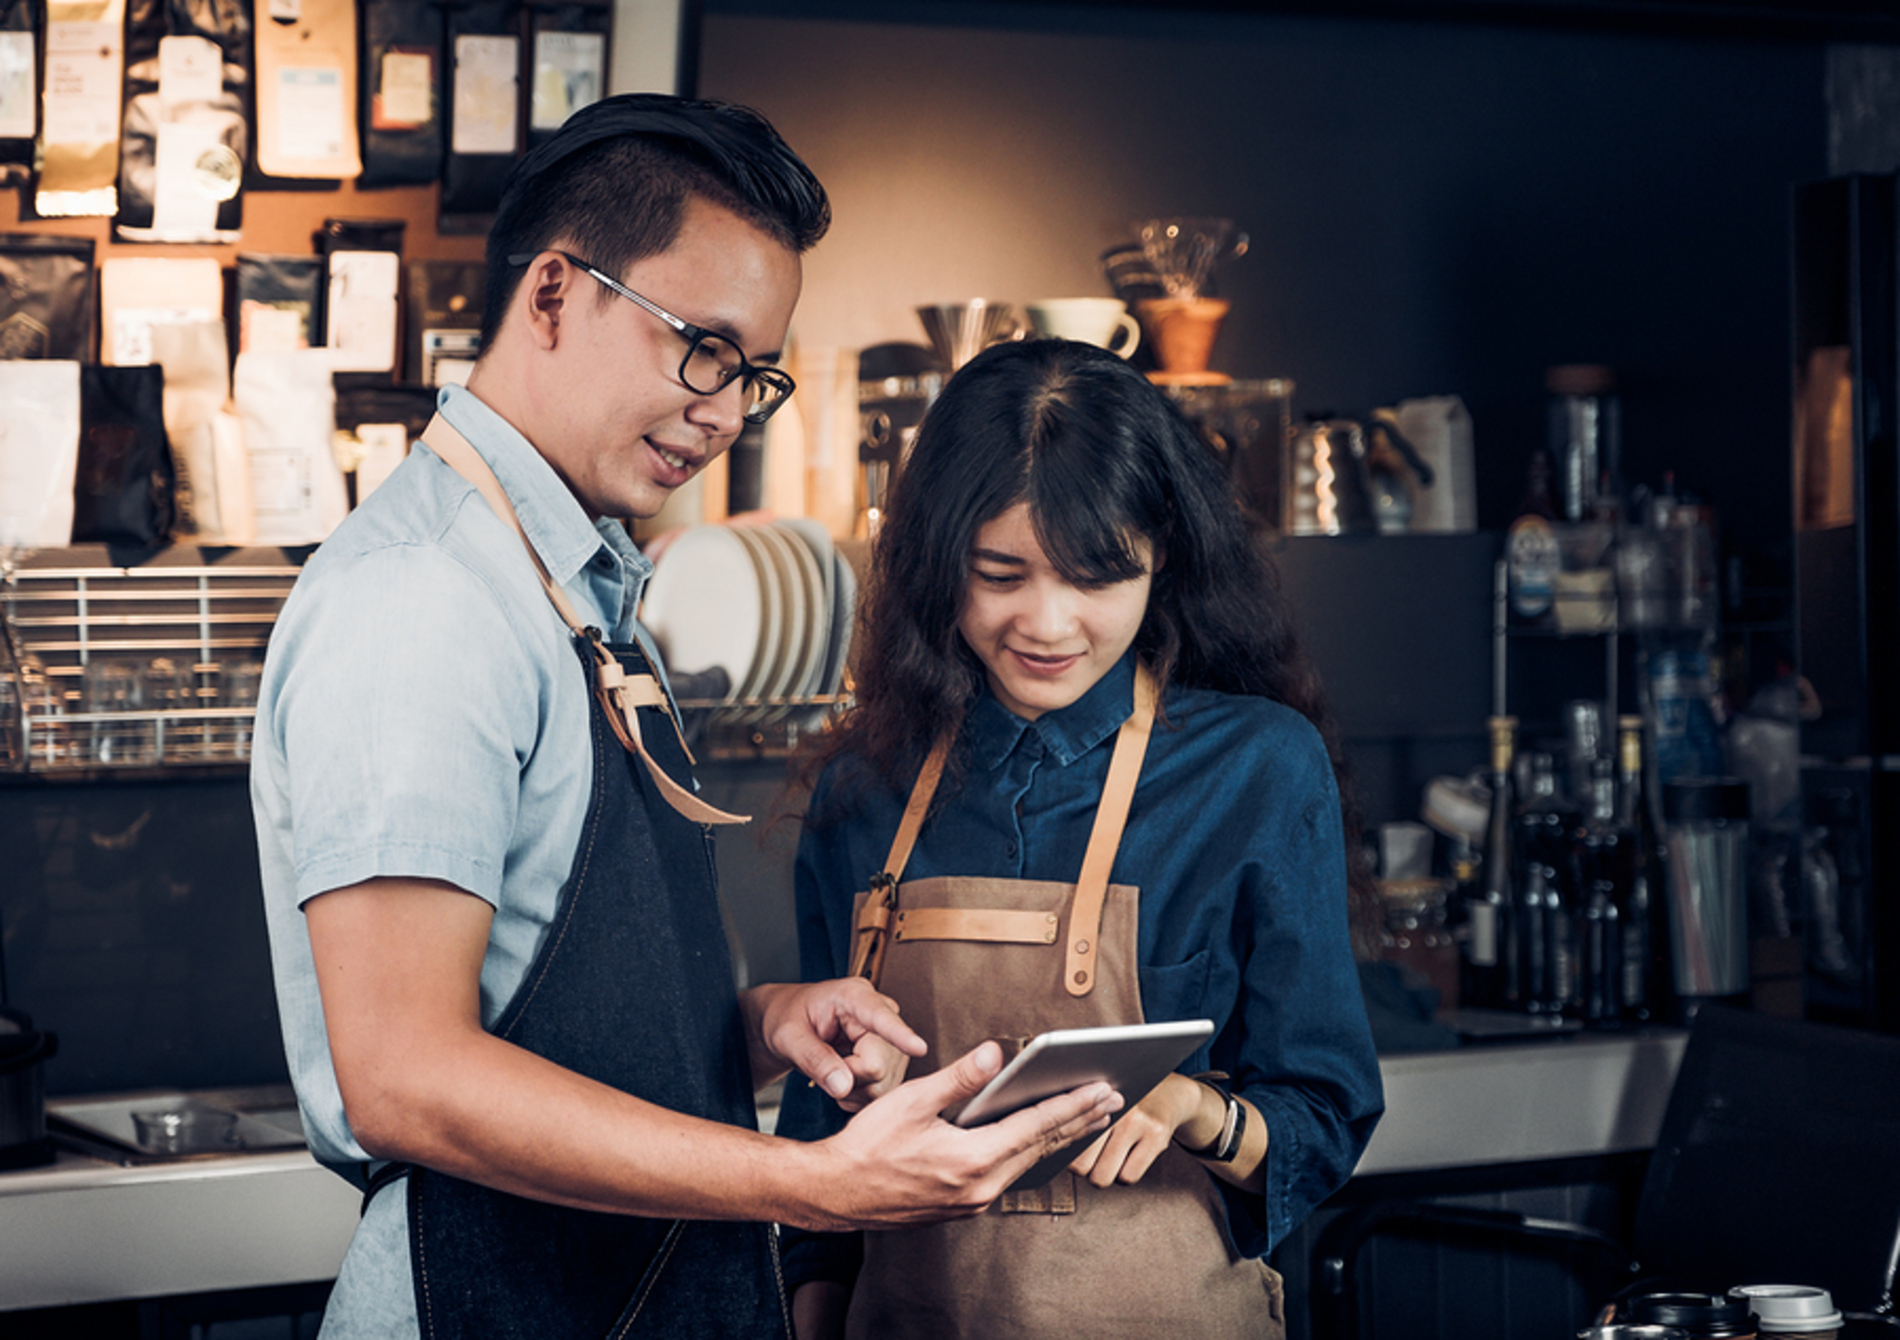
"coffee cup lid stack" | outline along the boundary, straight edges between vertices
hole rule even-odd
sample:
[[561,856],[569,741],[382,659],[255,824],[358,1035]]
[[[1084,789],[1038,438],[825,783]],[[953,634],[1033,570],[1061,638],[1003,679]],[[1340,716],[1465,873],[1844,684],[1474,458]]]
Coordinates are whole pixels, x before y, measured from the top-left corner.
[[1844,1321],[1828,1291],[1810,1286],[1767,1284],[1737,1286],[1729,1291],[1729,1298],[1745,1302],[1754,1314],[1762,1337],[1774,1336],[1778,1340],[1833,1340]]

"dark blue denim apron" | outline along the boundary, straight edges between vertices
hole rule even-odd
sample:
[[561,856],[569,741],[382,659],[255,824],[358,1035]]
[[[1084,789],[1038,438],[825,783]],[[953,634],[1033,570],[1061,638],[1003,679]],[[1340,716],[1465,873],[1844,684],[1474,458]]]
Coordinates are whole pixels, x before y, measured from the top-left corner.
[[[710,831],[675,811],[636,756],[617,739],[596,687],[596,642],[578,635],[574,643],[587,679],[593,783],[574,863],[539,954],[493,1029],[495,1035],[576,1072],[671,1110],[756,1130],[750,1062],[717,894]],[[425,1340],[598,1337],[778,1337],[791,1335],[774,1224],[656,1220],[578,1210],[527,1199],[418,1167],[407,1170],[410,1249],[421,1333]],[[689,761],[664,707],[636,707],[647,752],[673,779],[690,786]],[[638,646],[609,647],[629,674],[652,674]],[[383,1168],[373,1180],[370,1194],[401,1172]]]
[[[613,735],[592,686],[594,653],[576,640],[589,685],[593,786],[575,862],[541,950],[493,1034],[583,1075],[672,1110],[756,1129],[749,1060],[715,887],[711,839],[705,828],[676,814]],[[427,1169],[390,1165],[373,1178],[371,1192],[406,1172],[410,1248],[420,1330],[425,1339],[524,1337],[776,1337],[790,1334],[773,1224],[666,1221],[578,1210],[515,1196]],[[686,760],[662,708],[638,708],[650,752],[678,780]],[[647,670],[637,646],[610,648],[631,673]]]

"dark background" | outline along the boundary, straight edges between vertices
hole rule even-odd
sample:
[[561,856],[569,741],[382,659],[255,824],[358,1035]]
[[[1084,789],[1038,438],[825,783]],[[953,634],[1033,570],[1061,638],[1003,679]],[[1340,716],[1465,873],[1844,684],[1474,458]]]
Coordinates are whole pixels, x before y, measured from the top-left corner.
[[[1107,292],[1094,259],[1138,218],[1171,214],[1228,215],[1252,236],[1252,251],[1216,272],[1220,293],[1234,302],[1212,364],[1238,376],[1291,376],[1301,410],[1360,411],[1411,396],[1458,393],[1475,420],[1480,525],[1502,529],[1522,492],[1526,454],[1545,439],[1544,368],[1569,361],[1611,364],[1623,388],[1627,474],[1654,487],[1665,472],[1717,504],[1732,548],[1764,557],[1766,582],[1786,581],[1789,187],[1829,172],[1826,42],[1740,23],[1642,21],[1673,6],[1392,6],[1423,18],[1084,6],[708,0],[700,42],[700,92],[757,105],[813,165],[832,192],[838,225],[810,259],[798,330],[807,342],[855,345],[918,337],[909,307],[955,295],[1022,301],[1053,291]],[[1482,9],[1520,22],[1431,18]]]

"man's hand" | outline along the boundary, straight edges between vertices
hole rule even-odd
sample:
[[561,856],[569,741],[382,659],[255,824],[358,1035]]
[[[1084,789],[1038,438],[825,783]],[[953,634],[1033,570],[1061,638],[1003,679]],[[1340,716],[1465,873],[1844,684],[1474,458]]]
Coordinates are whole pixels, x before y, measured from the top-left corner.
[[900,1019],[897,1003],[857,977],[804,985],[770,984],[749,989],[742,996],[755,1087],[762,1087],[793,1067],[852,1112],[901,1084],[910,1058],[926,1054],[926,1042]]
[[865,1107],[840,1133],[810,1147],[826,1165],[812,1187],[812,1214],[800,1226],[821,1229],[892,1227],[976,1215],[1041,1158],[1103,1128],[1122,1104],[1121,1095],[1100,1081],[1046,1100],[993,1123],[965,1130],[942,1119],[942,1111],[973,1096],[1002,1068],[1002,1051],[994,1042],[986,1042],[944,1069],[904,1084]]

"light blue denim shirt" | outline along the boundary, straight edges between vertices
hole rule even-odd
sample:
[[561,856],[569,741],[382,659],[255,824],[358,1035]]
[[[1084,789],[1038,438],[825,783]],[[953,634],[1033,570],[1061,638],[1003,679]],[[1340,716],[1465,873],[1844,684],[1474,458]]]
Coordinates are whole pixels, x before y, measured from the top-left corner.
[[[288,1059],[312,1152],[326,1163],[359,1163],[367,1157],[347,1126],[330,1059],[303,908],[310,898],[378,876],[429,878],[452,883],[494,905],[495,916],[481,976],[482,1020],[492,1026],[537,953],[573,860],[591,788],[587,688],[569,631],[556,614],[518,538],[475,491],[427,448],[420,446],[306,563],[273,631],[260,690],[252,772],[252,793],[277,995]],[[440,410],[491,465],[549,571],[581,616],[617,641],[635,638],[634,611],[651,568],[616,521],[592,522],[550,466],[525,439],[472,393],[456,386],[441,393]],[[399,1187],[376,1197],[350,1248],[325,1321],[325,1337],[415,1335],[404,1195]]]

